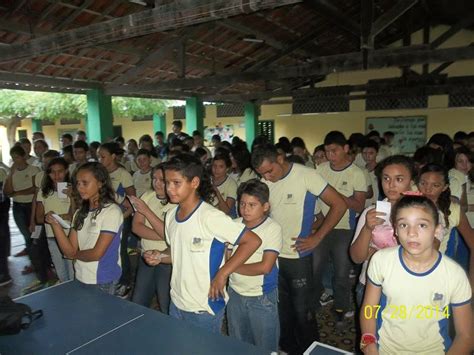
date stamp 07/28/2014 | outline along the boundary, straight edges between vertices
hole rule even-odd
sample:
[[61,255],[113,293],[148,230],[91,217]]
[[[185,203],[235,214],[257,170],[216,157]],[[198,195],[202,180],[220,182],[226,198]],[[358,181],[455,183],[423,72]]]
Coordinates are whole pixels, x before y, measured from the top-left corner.
[[448,306],[443,307],[431,305],[413,305],[409,306],[403,305],[397,305],[387,304],[383,309],[381,305],[365,305],[362,311],[365,319],[376,319],[382,316],[383,312],[383,318],[397,319],[402,320],[419,319],[423,320],[436,319],[445,319],[450,317],[450,310]]

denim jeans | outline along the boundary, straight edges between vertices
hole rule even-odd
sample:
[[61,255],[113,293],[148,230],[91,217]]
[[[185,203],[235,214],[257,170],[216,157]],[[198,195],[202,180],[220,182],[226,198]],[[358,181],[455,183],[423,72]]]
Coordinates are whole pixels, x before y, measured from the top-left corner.
[[241,295],[229,287],[229,301],[227,305],[227,316],[229,331],[229,335],[245,342],[253,344],[270,352],[278,350],[279,335],[280,329],[278,313],[278,290],[276,289],[264,295],[251,297]]
[[363,301],[365,290],[365,285],[360,282],[358,282],[355,289],[356,303],[358,308],[360,309]]
[[48,246],[55,269],[57,275],[60,281],[63,282],[70,280],[74,278],[74,273],[72,261],[73,260],[65,259],[62,254],[55,238],[47,238]]
[[10,256],[11,244],[11,239],[9,226],[8,222],[9,218],[10,198],[6,198],[2,199],[0,197],[0,278],[7,277],[9,276],[8,260],[8,256]]
[[140,258],[138,264],[138,268],[134,290],[132,298],[132,302],[148,307],[150,306],[152,298],[156,293],[161,312],[167,314],[169,313],[170,295],[170,285],[172,268],[170,264],[160,264],[156,266],[150,266],[146,264],[142,258]]
[[191,324],[198,327],[203,328],[213,333],[217,334],[221,334],[221,332],[225,310],[225,306],[215,315],[205,312],[201,312],[197,313],[184,311],[177,308],[171,300],[169,314],[173,317],[177,319],[182,320]]
[[30,248],[32,243],[31,234],[29,230],[30,221],[32,210],[32,203],[25,203],[13,202],[13,210],[12,208],[14,220],[17,226],[24,238],[25,242],[25,246],[28,253],[30,253]]
[[329,233],[317,247],[313,250],[313,272],[316,297],[318,300],[324,290],[322,282],[323,275],[328,271],[329,257],[334,265],[334,277],[333,281],[334,299],[334,308],[338,310],[347,311],[351,309],[351,284],[349,276],[351,265],[349,254],[349,249],[353,234],[352,230],[335,229]]
[[314,312],[314,301],[312,266],[312,254],[302,258],[296,259],[279,258],[279,314],[281,331],[280,342],[280,346],[283,351],[292,354],[296,353],[301,354],[315,341],[319,339],[318,327]]

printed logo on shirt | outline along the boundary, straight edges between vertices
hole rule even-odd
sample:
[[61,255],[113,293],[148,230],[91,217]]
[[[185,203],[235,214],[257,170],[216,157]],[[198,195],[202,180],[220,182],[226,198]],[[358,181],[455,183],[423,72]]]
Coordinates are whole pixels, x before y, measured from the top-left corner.
[[286,195],[286,201],[283,203],[288,204],[294,204],[296,203],[294,197],[294,195],[290,193]]
[[203,252],[204,250],[204,244],[202,238],[198,237],[193,237],[192,240],[191,251],[194,252]]
[[441,307],[445,304],[445,298],[443,294],[435,292],[432,297],[432,302],[431,300],[432,305],[438,306]]

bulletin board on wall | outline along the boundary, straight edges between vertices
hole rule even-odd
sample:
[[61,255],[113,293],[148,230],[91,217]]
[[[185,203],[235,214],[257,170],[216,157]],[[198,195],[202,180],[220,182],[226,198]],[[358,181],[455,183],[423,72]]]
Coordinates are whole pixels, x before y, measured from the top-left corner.
[[397,116],[395,117],[370,117],[366,118],[366,134],[373,130],[377,130],[381,135],[387,131],[391,131],[395,133],[394,145],[397,145],[400,149],[400,153],[405,154],[412,154],[420,147],[426,144],[426,116]]
[[212,127],[205,126],[204,129],[204,138],[209,144],[211,141],[212,136],[216,134],[220,135],[222,141],[227,141],[231,143],[234,136],[234,125],[230,124],[222,124],[220,121],[219,123]]

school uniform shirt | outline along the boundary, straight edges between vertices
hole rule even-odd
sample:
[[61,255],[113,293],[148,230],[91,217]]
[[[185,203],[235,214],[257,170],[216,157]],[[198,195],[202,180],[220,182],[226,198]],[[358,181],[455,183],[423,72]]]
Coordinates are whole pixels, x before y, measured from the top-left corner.
[[[467,184],[466,188],[467,192],[467,201],[468,205],[474,205],[474,183],[469,180],[467,180]],[[468,220],[471,227],[472,228],[474,228],[474,211],[466,211],[466,216]]]
[[373,197],[369,199],[366,199],[365,207],[368,207],[374,204],[378,201],[379,195],[378,179],[377,178],[374,171],[369,171],[365,169],[368,175],[369,181],[369,185],[373,186],[372,187],[373,193]]
[[[169,203],[163,204],[166,200],[159,199],[154,191],[146,191],[141,197],[141,198],[155,214],[160,220],[164,221],[166,212],[176,207],[176,204]],[[168,244],[163,240],[151,240],[142,238],[141,243],[142,249],[146,251],[149,250],[157,250],[162,251],[166,249]],[[147,219],[145,217],[145,226],[153,229],[153,228]]]
[[93,249],[101,233],[105,233],[112,235],[113,239],[105,253],[98,261],[86,261],[75,260],[75,275],[78,280],[87,284],[104,284],[116,281],[120,278],[121,274],[120,247],[123,225],[123,217],[122,212],[119,206],[115,204],[109,204],[103,208],[98,215],[94,218],[95,210],[89,212],[84,221],[83,227],[77,231],[79,250]]
[[446,226],[445,218],[443,213],[438,209],[439,217],[439,222],[443,227],[443,234],[440,240],[440,244],[439,251],[451,257],[455,254],[458,246],[458,239],[459,237],[456,228],[459,224],[461,215],[461,208],[460,204],[455,202],[451,202],[449,210],[450,210],[450,215],[448,216],[449,226]]
[[456,197],[460,202],[462,194],[463,190],[463,187],[466,183],[466,178],[464,174],[460,171],[456,169],[453,168],[449,170],[449,185],[451,193],[451,196]]
[[110,173],[109,173],[113,188],[116,194],[116,201],[118,204],[122,204],[126,196],[126,188],[133,186],[133,180],[131,174],[123,167],[119,166],[117,169]]
[[[27,165],[26,169],[20,170],[16,170],[13,174],[12,179],[13,191],[20,191],[28,188],[33,187],[33,179],[36,174],[40,171],[40,169],[31,165]],[[13,196],[13,201],[21,203],[31,203],[35,194],[29,194],[27,195],[23,195]]]
[[[235,203],[237,196],[237,184],[235,180],[231,177],[227,176],[225,180],[219,185],[218,184],[217,188],[221,195],[224,201],[226,201],[228,197],[229,198],[233,199]],[[230,214],[232,217],[236,217],[237,213],[236,204],[234,203],[232,208],[231,209]],[[218,198],[214,197],[213,204],[216,208],[218,205]]]
[[236,181],[238,186],[242,183],[249,181],[249,180],[257,178],[257,174],[250,168],[246,168],[243,173],[238,177]]
[[296,259],[310,254],[312,252],[300,253],[291,247],[295,242],[291,239],[297,237],[305,238],[311,235],[315,212],[318,196],[322,194],[328,184],[315,169],[308,168],[299,164],[291,164],[289,172],[278,181],[273,182],[262,180],[269,187],[270,193],[269,201],[271,206],[270,217],[276,221],[282,228],[282,238],[283,242],[280,257],[292,259]]
[[41,167],[41,163],[38,158],[33,156],[29,156],[28,160],[27,158],[27,163],[30,165],[38,167]]
[[[235,272],[230,275],[229,282],[229,286],[235,291],[241,295],[254,297],[269,293],[278,287],[278,261],[276,261],[271,271],[265,275],[250,276],[239,274]],[[274,221],[269,216],[258,225],[250,229],[261,238],[262,244],[255,252],[244,264],[260,263],[263,259],[264,253],[270,252],[279,255],[282,245],[282,237],[280,225]],[[235,220],[242,223],[242,218],[239,218]],[[238,247],[234,247],[233,253],[235,253]]]
[[[57,191],[54,191],[48,195],[49,196],[44,197],[42,192],[43,191],[39,190],[37,196],[37,203],[42,203],[44,210],[45,216],[48,212],[52,212],[58,215],[62,215],[68,213],[70,209],[71,201],[69,197],[63,198],[59,198]],[[46,236],[50,238],[54,238],[54,233],[50,224],[45,223]],[[67,236],[69,230],[65,230]],[[71,222],[69,220],[65,219],[67,222]]]
[[152,185],[151,170],[146,173],[143,173],[139,170],[134,173],[132,178],[133,180],[133,184],[136,190],[136,195],[140,197],[141,196],[146,192],[152,190]]
[[34,176],[34,186],[39,189],[43,188],[42,187],[42,183],[45,175],[45,172],[41,170]]
[[207,312],[214,315],[225,307],[228,297],[226,290],[224,299],[212,300],[208,298],[210,283],[224,263],[225,242],[237,245],[246,228],[244,224],[233,221],[229,216],[202,200],[195,209],[183,220],[179,220],[177,216],[179,206],[174,208],[167,212],[165,220],[165,231],[166,241],[170,246],[173,265],[170,296],[174,304],[181,310],[189,312]]
[[[349,197],[353,196],[355,192],[361,192],[366,193],[367,189],[367,184],[366,179],[362,170],[354,164],[351,164],[341,170],[336,170],[331,167],[329,162],[324,162],[318,167],[318,171],[325,180],[336,190],[345,197]],[[357,212],[349,208],[334,229],[353,230],[356,226],[356,222]],[[321,202],[321,210],[324,216],[326,216],[329,210],[329,206],[322,201]]]
[[[410,270],[403,260],[402,255],[403,248],[400,246],[381,250],[375,253],[372,258],[368,270],[368,279],[373,285],[383,288],[376,320],[377,326],[377,336],[379,340],[379,353],[384,354],[445,354],[452,343],[448,333],[449,320],[447,316],[452,317],[451,307],[457,307],[469,303],[472,295],[469,281],[463,269],[455,262],[441,253],[438,253],[438,259],[431,269],[423,273],[416,273]],[[371,309],[367,308],[360,311],[367,312]]]
[[72,177],[72,176],[77,169],[77,168],[83,164],[85,164],[85,162],[83,163],[73,162],[75,163],[70,164],[68,169],[69,171],[69,176]]

